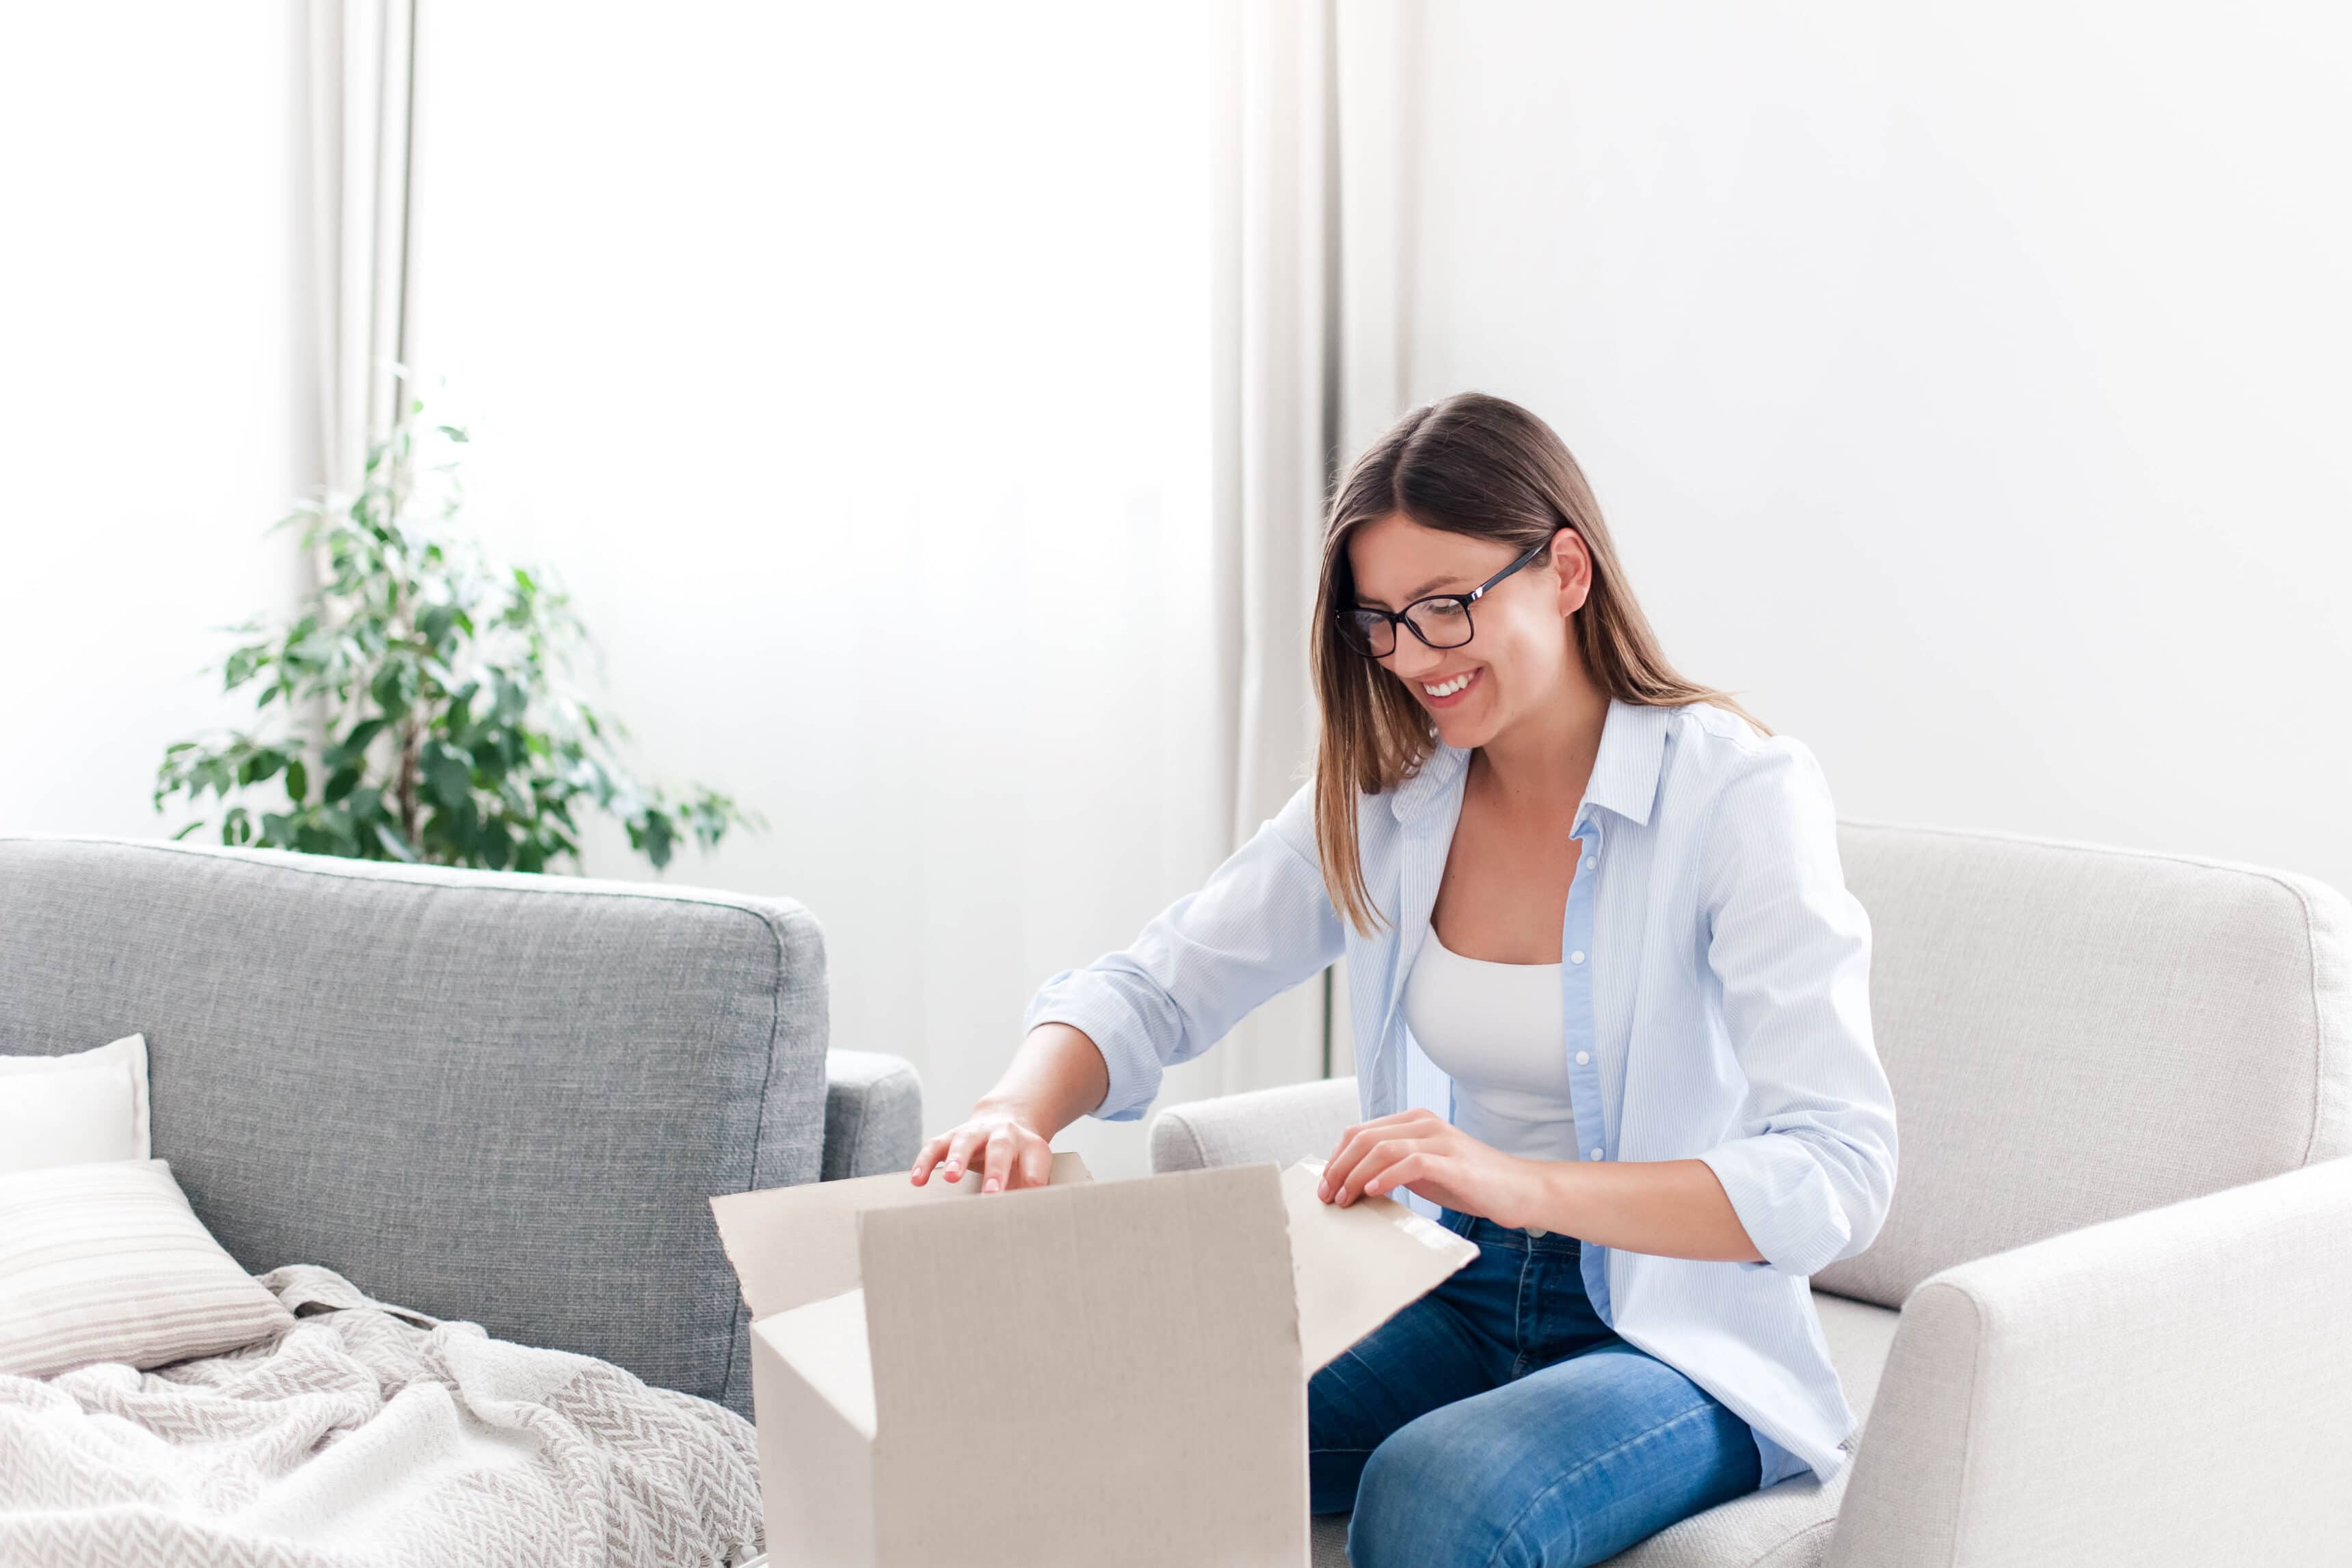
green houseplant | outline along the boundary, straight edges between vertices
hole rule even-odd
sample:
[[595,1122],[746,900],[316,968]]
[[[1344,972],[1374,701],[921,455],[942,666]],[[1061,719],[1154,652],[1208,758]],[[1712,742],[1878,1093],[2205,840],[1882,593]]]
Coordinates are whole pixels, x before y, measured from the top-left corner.
[[[530,570],[496,563],[450,529],[463,497],[457,473],[465,430],[422,421],[423,403],[410,400],[407,419],[370,454],[357,495],[309,501],[277,527],[299,528],[318,576],[289,622],[247,622],[220,670],[226,691],[254,691],[257,727],[171,745],[158,767],[153,803],[216,797],[220,841],[349,857],[537,872],[578,857],[583,814],[607,813],[625,825],[631,846],[659,870],[688,838],[715,847],[732,827],[761,825],[725,795],[698,785],[675,792],[640,781],[622,758],[623,727],[585,701],[570,679],[573,662],[591,646],[565,596]],[[203,830],[201,817],[175,836]]]

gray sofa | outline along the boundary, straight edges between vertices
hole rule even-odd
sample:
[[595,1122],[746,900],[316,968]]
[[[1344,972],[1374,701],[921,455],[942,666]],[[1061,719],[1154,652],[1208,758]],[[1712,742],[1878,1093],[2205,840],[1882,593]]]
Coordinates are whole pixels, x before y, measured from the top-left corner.
[[[1873,1009],[1879,1048],[1897,1096],[1903,1164],[1889,1218],[1872,1249],[1816,1276],[1815,1297],[1826,1340],[1857,1416],[1853,1463],[1831,1484],[1796,1479],[1683,1521],[1614,1560],[1622,1568],[1878,1568],[2352,1563],[2352,904],[2309,878],[2206,861],[1998,836],[1846,823],[1840,838],[1847,881],[1874,923]],[[1259,1092],[1168,1110],[1151,1129],[1159,1171],[1327,1154],[1357,1106],[1349,1081]],[[1344,1564],[1344,1522],[1327,1520],[1317,1530],[1318,1566]]]
[[827,1051],[825,954],[817,922],[797,903],[656,885],[474,873],[132,841],[0,838],[0,1052],[63,1054],[142,1032],[150,1048],[153,1143],[215,1235],[247,1269],[323,1263],[382,1300],[482,1324],[499,1337],[605,1357],[653,1382],[751,1411],[746,1314],[709,1215],[710,1195],[906,1167],[919,1137],[919,1090],[911,1067],[890,1056]]

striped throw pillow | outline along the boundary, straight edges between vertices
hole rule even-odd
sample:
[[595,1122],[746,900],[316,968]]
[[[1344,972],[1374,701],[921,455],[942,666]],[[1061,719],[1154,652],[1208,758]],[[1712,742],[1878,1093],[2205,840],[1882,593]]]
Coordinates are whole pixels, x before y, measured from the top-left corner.
[[96,1362],[124,1362],[141,1369],[231,1350],[290,1329],[293,1316],[221,1248],[193,1212],[163,1160],[79,1164],[0,1175],[0,1372],[39,1377]]

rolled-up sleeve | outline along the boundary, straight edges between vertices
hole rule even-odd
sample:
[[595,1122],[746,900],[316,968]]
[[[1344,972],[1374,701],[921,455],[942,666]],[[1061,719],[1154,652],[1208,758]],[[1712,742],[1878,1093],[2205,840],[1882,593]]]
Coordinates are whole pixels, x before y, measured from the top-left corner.
[[1093,1115],[1108,1120],[1139,1119],[1155,1098],[1164,1068],[1198,1056],[1262,1002],[1304,981],[1339,957],[1344,937],[1315,853],[1311,782],[1219,866],[1202,888],[1179,899],[1147,925],[1130,946],[1047,979],[1024,1012],[1023,1032],[1046,1022],[1065,1022],[1085,1032],[1101,1051],[1108,1070],[1109,1090]]
[[1726,1030],[1748,1086],[1738,1134],[1699,1156],[1714,1170],[1762,1260],[1742,1264],[1804,1277],[1868,1247],[1884,1221],[1896,1176],[1897,1142],[1892,1093],[1874,1046],[1869,1007],[1870,924],[1844,883],[1837,849],[1835,811],[1826,781],[1809,748],[1784,736],[1769,740],[1717,795],[1705,837],[1701,861],[1707,962],[1719,984]]

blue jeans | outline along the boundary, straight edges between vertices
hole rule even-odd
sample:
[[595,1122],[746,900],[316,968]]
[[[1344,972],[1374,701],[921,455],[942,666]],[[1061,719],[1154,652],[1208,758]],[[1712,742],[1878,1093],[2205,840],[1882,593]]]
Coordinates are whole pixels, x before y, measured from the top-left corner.
[[1479,1258],[1314,1375],[1308,1392],[1311,1499],[1318,1514],[1352,1510],[1348,1551],[1353,1568],[1489,1568],[1489,1564],[1577,1568],[1601,1562],[1680,1520],[1757,1489],[1761,1462],[1750,1427],[1677,1371],[1624,1342],[1598,1319],[1581,1282],[1580,1243],[1563,1235],[1538,1237],[1446,1210],[1443,1223],[1479,1246]]

